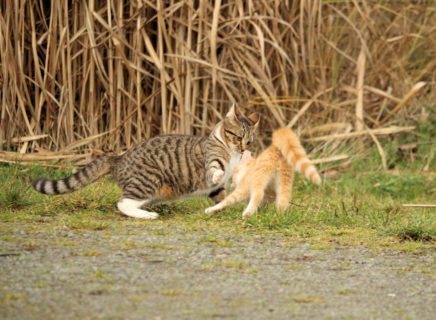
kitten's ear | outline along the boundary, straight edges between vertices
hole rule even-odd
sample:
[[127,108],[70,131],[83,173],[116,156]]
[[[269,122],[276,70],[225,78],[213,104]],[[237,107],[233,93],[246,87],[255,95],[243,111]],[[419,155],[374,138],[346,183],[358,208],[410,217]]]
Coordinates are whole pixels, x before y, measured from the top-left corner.
[[230,109],[226,115],[226,117],[232,118],[235,119],[240,120],[240,115],[239,108],[235,105],[237,104],[233,103]]
[[258,124],[260,119],[260,114],[256,112],[257,113],[254,113],[248,116],[248,118],[252,123],[254,127],[257,127]]

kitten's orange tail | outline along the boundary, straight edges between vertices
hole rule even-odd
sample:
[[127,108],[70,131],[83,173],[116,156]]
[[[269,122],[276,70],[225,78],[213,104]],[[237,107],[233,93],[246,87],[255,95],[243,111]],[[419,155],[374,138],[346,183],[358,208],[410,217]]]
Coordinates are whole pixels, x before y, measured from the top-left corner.
[[301,173],[308,179],[316,184],[321,184],[321,178],[312,162],[308,158],[304,149],[301,145],[299,139],[291,129],[287,128],[281,128],[273,132],[272,139],[272,144],[278,148],[285,157],[290,164],[294,166],[295,170]]

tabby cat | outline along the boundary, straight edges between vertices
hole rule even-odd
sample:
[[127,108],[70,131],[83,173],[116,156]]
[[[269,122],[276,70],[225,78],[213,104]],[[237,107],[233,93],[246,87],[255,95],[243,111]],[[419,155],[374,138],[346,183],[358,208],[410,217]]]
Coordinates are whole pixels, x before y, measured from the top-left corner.
[[306,153],[300,143],[298,138],[292,130],[287,128],[280,128],[273,133],[272,140],[272,145],[263,151],[256,159],[251,157],[250,151],[244,152],[240,163],[233,173],[233,183],[234,191],[219,203],[212,207],[206,209],[205,212],[211,214],[221,210],[226,207],[240,201],[250,198],[249,204],[244,211],[242,216],[245,218],[251,216],[256,211],[264,196],[266,188],[272,186],[276,196],[276,206],[279,211],[285,210],[288,207],[292,191],[292,187],[294,175],[294,171],[304,174],[308,179],[317,184],[321,184],[321,179],[315,167],[307,157]]
[[246,118],[234,104],[221,122],[217,124],[209,136],[203,137],[184,135],[164,135],[155,137],[138,144],[120,156],[105,156],[95,160],[76,173],[64,179],[56,180],[51,180],[44,178],[38,178],[33,181],[33,187],[39,192],[52,195],[68,193],[80,189],[110,172],[122,190],[122,197],[117,206],[122,213],[131,217],[149,219],[154,219],[158,217],[157,213],[140,209],[144,205],[157,201],[175,198],[183,196],[207,195],[218,202],[225,197],[223,186],[230,177],[238,164],[243,153],[253,140],[260,118],[259,114],[254,113]]

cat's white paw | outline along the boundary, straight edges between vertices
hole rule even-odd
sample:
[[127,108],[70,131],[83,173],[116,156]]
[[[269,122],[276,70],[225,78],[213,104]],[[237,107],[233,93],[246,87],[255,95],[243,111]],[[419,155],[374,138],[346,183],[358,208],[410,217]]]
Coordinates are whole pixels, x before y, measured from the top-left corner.
[[159,214],[158,214],[154,212],[144,210],[139,208],[147,202],[147,201],[136,200],[123,198],[118,202],[117,206],[120,211],[124,214],[131,217],[143,219],[155,219],[159,217]]
[[221,180],[224,175],[224,171],[219,169],[220,170],[216,170],[213,175],[212,180],[213,184],[218,184]]
[[206,209],[205,208],[205,213],[208,214],[212,214],[217,212],[221,210],[223,208],[219,205],[221,204],[217,204],[217,205],[210,207]]
[[132,212],[128,214],[126,214],[127,216],[140,219],[145,219],[150,220],[157,219],[158,215],[156,213],[152,212],[146,212],[144,213],[140,212],[136,211],[138,212]]
[[134,216],[134,217],[142,219],[156,219],[160,216],[159,215],[158,213],[144,210],[139,210],[143,212],[136,212],[136,216]]
[[160,215],[155,212],[153,212],[140,209],[129,209],[131,210],[122,211],[120,210],[122,213],[126,215],[134,218],[145,219],[157,219],[159,216]]
[[245,218],[243,219],[251,217],[253,214],[253,212],[249,211],[244,211],[242,215],[242,218]]
[[206,208],[205,211],[206,214],[212,214],[216,212],[217,211],[213,208],[215,207],[208,207],[210,208]]

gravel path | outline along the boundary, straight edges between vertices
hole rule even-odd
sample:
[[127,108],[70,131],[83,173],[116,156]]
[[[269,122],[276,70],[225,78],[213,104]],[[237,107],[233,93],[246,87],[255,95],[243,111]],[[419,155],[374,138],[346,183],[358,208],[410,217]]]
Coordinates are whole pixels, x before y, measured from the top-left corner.
[[68,231],[27,233],[17,228],[14,234],[7,235],[20,241],[0,241],[0,319],[230,319],[436,319],[436,254],[433,250],[418,254],[387,251],[376,251],[364,248],[334,246],[328,248],[290,242],[281,236],[246,234],[234,234],[224,230],[200,230],[187,232],[175,226],[163,229],[150,225],[130,227],[117,234],[104,231]]

